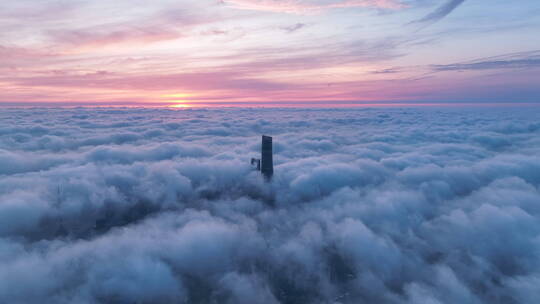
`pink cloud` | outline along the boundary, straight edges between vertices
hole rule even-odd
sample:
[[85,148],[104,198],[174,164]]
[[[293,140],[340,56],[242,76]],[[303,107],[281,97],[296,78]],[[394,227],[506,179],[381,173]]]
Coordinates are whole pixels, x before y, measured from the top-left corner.
[[157,26],[146,26],[144,27],[128,27],[120,28],[110,31],[101,29],[64,31],[57,31],[49,33],[57,43],[71,45],[79,49],[86,49],[97,48],[110,45],[137,45],[160,41],[177,39],[183,36],[173,29]]
[[[211,102],[254,102],[285,101],[292,102],[303,101],[360,100],[392,99],[393,92],[388,88],[380,89],[388,84],[383,81],[356,81],[332,84],[307,82],[303,83],[288,83],[275,80],[251,78],[249,74],[228,69],[218,71],[169,74],[168,75],[148,74],[131,75],[100,72],[78,75],[70,73],[51,73],[47,75],[36,75],[27,77],[5,78],[0,78],[0,89],[5,82],[7,91],[17,93],[0,95],[0,102],[19,100],[30,101],[69,101],[78,102],[93,101],[114,102],[121,101],[175,103],[175,98],[193,104]],[[186,97],[182,96],[176,98],[175,94],[183,95],[185,92]]]
[[320,1],[292,0],[286,0],[282,1],[278,0],[222,0],[222,3],[228,4],[235,8],[240,9],[266,11],[275,12],[294,13],[298,14],[307,13],[311,13],[330,9],[359,7],[393,9],[398,9],[406,6],[399,0],[342,0]]
[[0,45],[0,72],[4,72],[3,69],[8,69],[10,74],[12,74],[16,71],[22,67],[34,66],[36,61],[42,61],[56,57],[59,54],[47,50],[35,48],[28,48],[16,46],[8,46]]

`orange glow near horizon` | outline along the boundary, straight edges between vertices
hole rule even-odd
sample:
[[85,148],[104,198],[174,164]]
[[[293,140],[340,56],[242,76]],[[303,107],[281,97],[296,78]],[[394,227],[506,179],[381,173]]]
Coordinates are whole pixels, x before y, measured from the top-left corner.
[[169,105],[166,107],[175,108],[193,108],[194,106],[189,104],[183,103],[180,103],[176,104]]

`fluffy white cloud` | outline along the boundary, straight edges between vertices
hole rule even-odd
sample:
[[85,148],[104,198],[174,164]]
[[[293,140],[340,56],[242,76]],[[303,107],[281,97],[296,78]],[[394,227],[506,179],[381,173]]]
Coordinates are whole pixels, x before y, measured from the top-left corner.
[[[540,128],[537,109],[495,109],[483,111],[472,109],[378,109],[332,110],[224,109],[207,110],[101,109],[4,109],[0,114],[0,303],[13,303],[255,303],[537,303],[540,272]],[[259,155],[261,133],[275,136],[275,177],[269,185],[249,166],[249,159]]]

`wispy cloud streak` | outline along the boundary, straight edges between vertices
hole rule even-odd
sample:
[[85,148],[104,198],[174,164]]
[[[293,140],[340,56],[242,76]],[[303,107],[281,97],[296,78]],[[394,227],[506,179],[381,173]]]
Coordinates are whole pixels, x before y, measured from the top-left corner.
[[422,18],[412,22],[415,23],[434,23],[439,21],[447,16],[451,13],[458,7],[466,1],[464,0],[449,0],[449,1],[445,3],[429,14]]
[[328,1],[294,1],[288,0],[284,1],[268,0],[222,0],[222,3],[228,4],[237,9],[255,10],[275,12],[292,13],[311,13],[331,9],[361,7],[366,7],[392,9],[403,8],[404,4],[397,0],[354,0]]
[[439,65],[433,65],[431,66],[434,71],[455,71],[478,70],[514,69],[523,69],[536,68],[540,67],[540,51],[532,51],[534,52],[519,53],[480,59],[478,60],[467,62]]

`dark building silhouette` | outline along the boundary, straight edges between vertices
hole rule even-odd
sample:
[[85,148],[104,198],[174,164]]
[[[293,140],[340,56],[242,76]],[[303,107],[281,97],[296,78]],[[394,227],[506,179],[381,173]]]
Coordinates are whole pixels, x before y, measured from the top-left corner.
[[272,177],[274,172],[273,167],[273,148],[272,137],[263,135],[262,137],[261,162],[261,172],[265,178],[266,180],[270,180]]
[[263,135],[262,137],[261,154],[261,159],[251,158],[251,165],[256,168],[257,171],[261,171],[266,181],[270,181],[273,175],[273,148],[272,137]]
[[251,165],[255,167],[257,171],[261,171],[261,161],[260,159],[252,158],[251,161]]

